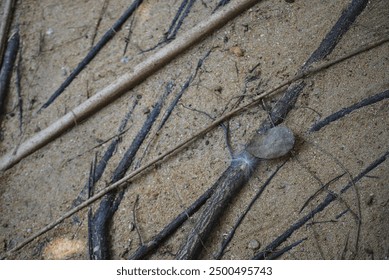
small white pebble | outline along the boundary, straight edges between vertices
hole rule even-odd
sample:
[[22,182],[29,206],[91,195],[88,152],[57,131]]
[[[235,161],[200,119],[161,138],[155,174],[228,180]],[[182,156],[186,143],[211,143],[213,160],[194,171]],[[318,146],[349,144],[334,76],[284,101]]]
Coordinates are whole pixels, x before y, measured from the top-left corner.
[[121,58],[121,62],[125,64],[129,62],[129,58],[126,56]]
[[54,30],[52,28],[48,28],[46,32],[47,35],[50,36],[54,33]]
[[67,76],[68,72],[68,71],[67,67],[63,67],[65,66],[61,67],[62,74],[63,76]]
[[248,246],[249,249],[256,250],[260,248],[260,244],[257,240],[253,239],[249,241]]

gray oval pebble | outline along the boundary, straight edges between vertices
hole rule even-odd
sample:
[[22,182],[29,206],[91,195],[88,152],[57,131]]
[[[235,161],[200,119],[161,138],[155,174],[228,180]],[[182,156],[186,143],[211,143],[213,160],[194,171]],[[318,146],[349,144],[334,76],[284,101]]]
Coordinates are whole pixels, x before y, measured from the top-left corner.
[[293,147],[295,142],[295,138],[292,131],[288,128],[284,126],[279,126],[269,129],[266,133],[262,134],[255,135],[246,148],[247,152],[256,157],[262,159],[274,159],[286,155]]
[[256,250],[260,248],[260,244],[257,240],[253,239],[249,241],[248,246],[249,249]]

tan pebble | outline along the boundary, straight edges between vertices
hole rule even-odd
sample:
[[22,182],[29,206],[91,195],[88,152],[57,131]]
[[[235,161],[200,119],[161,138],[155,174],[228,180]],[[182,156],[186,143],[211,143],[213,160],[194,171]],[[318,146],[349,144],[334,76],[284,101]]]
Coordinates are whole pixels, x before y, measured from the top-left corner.
[[244,56],[244,52],[240,47],[236,46],[230,48],[230,52],[234,54],[235,56],[240,57]]
[[45,248],[43,252],[43,255],[44,259],[54,259],[59,260],[68,259],[76,254],[79,254],[84,252],[84,247],[85,245],[83,241],[74,239],[72,240],[65,238],[60,237],[55,239],[48,244]]

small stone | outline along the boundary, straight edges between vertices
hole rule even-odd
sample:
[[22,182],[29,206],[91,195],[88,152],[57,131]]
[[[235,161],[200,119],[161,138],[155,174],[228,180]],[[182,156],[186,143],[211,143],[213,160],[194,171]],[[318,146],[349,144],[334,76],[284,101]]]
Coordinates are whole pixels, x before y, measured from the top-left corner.
[[135,224],[132,222],[130,222],[129,225],[129,230],[132,231],[135,229]]
[[223,89],[221,85],[218,85],[214,87],[213,90],[215,92],[221,93]]
[[248,246],[249,249],[256,250],[260,248],[260,244],[257,240],[253,239],[249,241]]
[[48,28],[46,32],[47,35],[50,36],[54,33],[54,32],[53,28]]
[[281,157],[285,155],[293,148],[295,141],[293,133],[289,128],[282,126],[278,126],[268,130],[265,134],[259,134],[255,135],[246,148],[247,152],[256,157],[262,159],[273,159]]
[[61,66],[61,71],[63,76],[67,76],[68,72],[68,68],[64,66],[62,68]]
[[244,52],[243,51],[240,47],[236,46],[230,48],[230,52],[234,54],[235,56],[240,57],[244,56]]
[[[84,248],[84,244],[82,240],[76,239],[71,239],[59,237],[49,242],[43,249],[42,255],[44,259],[49,259],[62,260],[71,258],[77,255],[82,253]],[[94,250],[95,253],[98,249],[96,251]]]
[[125,64],[126,64],[131,60],[126,56],[125,56],[121,58],[121,62]]

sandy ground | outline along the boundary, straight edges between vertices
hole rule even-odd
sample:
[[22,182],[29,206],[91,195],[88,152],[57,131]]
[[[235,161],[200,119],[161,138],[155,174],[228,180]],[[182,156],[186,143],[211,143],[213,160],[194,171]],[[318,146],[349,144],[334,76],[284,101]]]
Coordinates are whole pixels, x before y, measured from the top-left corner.
[[[139,101],[120,144],[96,189],[103,188],[155,102],[170,81],[174,84],[173,92],[165,103],[164,110],[196,68],[197,61],[213,49],[163,129],[152,142],[143,162],[150,160],[212,122],[201,110],[216,118],[230,107],[230,99],[243,93],[246,78],[257,64],[255,75],[260,78],[249,83],[244,103],[257,94],[273,87],[293,76],[333,25],[349,1],[295,1],[269,0],[262,1],[189,50],[142,83],[85,121],[0,175],[0,254],[11,248],[69,209],[87,181],[91,162],[96,154],[101,157],[109,143],[101,143],[116,134],[119,124],[137,97]],[[368,165],[388,150],[389,130],[389,101],[385,100],[356,111],[310,135],[307,130],[321,118],[389,88],[389,44],[384,44],[306,79],[308,84],[285,122],[297,136],[297,144],[288,161],[266,189],[238,229],[223,258],[228,259],[249,259],[320,202],[326,193],[319,195],[299,214],[300,207],[319,187],[339,175],[347,173],[328,188],[336,193]],[[36,112],[89,50],[127,7],[129,1],[92,1],[18,0],[13,25],[19,24],[22,46],[21,80],[23,103],[23,124],[20,132],[14,76],[1,126],[0,156],[45,127],[149,56],[152,52],[140,52],[157,44],[163,37],[181,2],[171,1],[146,0],[135,14],[128,49],[124,50],[131,20],[107,45],[59,98],[40,114]],[[127,258],[141,243],[136,231],[131,229],[134,205],[137,195],[136,220],[142,240],[148,241],[179,213],[214,183],[229,164],[230,159],[222,128],[217,128],[138,178],[128,187],[124,198],[112,222],[110,233],[113,259]],[[302,238],[307,238],[302,244],[282,256],[283,259],[387,259],[389,255],[389,165],[386,160],[306,225],[292,235],[284,245],[290,244]],[[87,209],[78,213],[81,225],[69,219],[11,256],[16,259],[87,259]],[[328,59],[334,59],[388,35],[389,29],[387,1],[372,1],[342,39]],[[261,164],[247,185],[231,203],[206,245],[202,258],[210,258],[257,190],[284,159]],[[234,150],[241,150],[267,115],[261,105],[230,120],[231,138]],[[149,258],[171,259],[194,222],[196,214]],[[178,34],[183,33],[210,15],[217,1],[197,1]],[[360,236],[357,241],[358,224],[353,212],[361,218]],[[280,96],[275,96],[265,101],[269,107]],[[337,218],[348,207],[349,212]],[[253,240],[257,240],[260,246],[253,246]],[[144,144],[137,156],[143,154]]]

